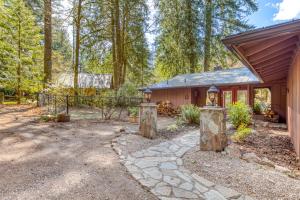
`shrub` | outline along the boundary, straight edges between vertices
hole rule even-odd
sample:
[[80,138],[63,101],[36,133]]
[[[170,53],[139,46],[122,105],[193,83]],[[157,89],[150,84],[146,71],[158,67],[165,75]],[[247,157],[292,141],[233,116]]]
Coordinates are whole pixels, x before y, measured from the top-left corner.
[[180,118],[186,123],[193,124],[199,124],[200,120],[200,110],[197,106],[190,104],[185,105],[181,106],[180,110],[181,110]]
[[129,114],[131,117],[137,117],[139,112],[139,109],[136,107],[130,107],[128,108]]
[[137,87],[133,83],[127,82],[125,83],[119,88],[117,92],[117,96],[128,97],[134,97],[139,96],[140,93],[139,92]]
[[255,114],[261,114],[262,113],[262,109],[260,103],[257,102],[254,104],[253,111]]
[[230,105],[228,110],[229,120],[233,125],[237,129],[240,125],[245,124],[247,127],[250,123],[252,118],[252,113],[250,107],[244,103],[240,102],[233,103],[235,104]]
[[171,124],[173,125],[169,125],[167,128],[167,132],[168,131],[174,132],[178,130],[178,128],[177,124]]
[[239,142],[243,142],[251,133],[251,128],[248,128],[246,124],[241,124],[238,128],[236,132],[232,137],[233,140]]

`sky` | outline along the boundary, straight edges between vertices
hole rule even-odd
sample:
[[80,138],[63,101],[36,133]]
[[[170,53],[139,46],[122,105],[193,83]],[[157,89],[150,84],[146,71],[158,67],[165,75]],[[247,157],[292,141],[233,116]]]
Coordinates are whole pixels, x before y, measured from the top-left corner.
[[300,0],[257,0],[259,9],[258,10],[258,11],[248,17],[249,23],[255,26],[256,27],[263,27],[275,24],[294,19],[296,19],[300,18]]

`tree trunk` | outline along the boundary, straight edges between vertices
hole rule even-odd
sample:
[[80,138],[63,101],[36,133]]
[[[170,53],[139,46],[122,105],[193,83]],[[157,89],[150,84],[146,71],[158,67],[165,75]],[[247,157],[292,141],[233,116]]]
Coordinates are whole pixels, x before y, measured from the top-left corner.
[[74,94],[76,98],[78,95],[78,80],[79,66],[79,62],[80,44],[80,38],[81,20],[81,16],[82,0],[78,0],[77,15],[75,20],[76,32],[76,39],[75,46],[76,44],[75,51],[75,57],[74,74]]
[[189,52],[188,52],[190,68],[190,73],[194,73],[195,72],[196,64],[196,41],[195,36],[193,30],[194,26],[194,22],[192,14],[193,12],[192,4],[192,0],[187,0],[187,11],[188,17],[189,29],[188,34]]
[[117,87],[114,89],[118,89],[120,87],[121,83],[121,77],[120,77],[122,73],[122,51],[121,36],[120,13],[119,4],[119,0],[115,0],[114,8],[115,10],[115,27],[116,35],[115,33],[116,41],[116,57],[118,76],[116,82],[117,80]]
[[210,69],[211,51],[212,30],[212,5],[213,5],[211,0],[206,0],[205,9],[205,31],[204,48],[204,64],[203,62],[204,67],[204,71],[209,71]]
[[121,43],[122,47],[121,45],[122,51],[121,49],[122,54],[121,57],[122,63],[121,62],[122,70],[122,71],[120,83],[121,85],[125,83],[126,74],[127,62],[127,54],[126,50],[127,36],[128,18],[128,5],[127,1],[125,1],[125,5],[123,9],[123,15],[122,24],[121,41],[122,41]]
[[52,29],[51,14],[52,16],[51,0],[44,0],[44,30],[45,34],[44,54],[44,87],[45,89],[50,82],[51,82],[52,78]]
[[111,15],[111,31],[112,49],[112,55],[113,73],[113,88],[116,89],[118,88],[118,66],[116,56],[116,48],[115,31],[115,17],[114,8],[115,8],[114,4],[114,0],[112,0]]
[[17,104],[20,104],[21,102],[21,98],[22,94],[21,89],[21,20],[19,17],[18,22],[18,58],[17,75]]

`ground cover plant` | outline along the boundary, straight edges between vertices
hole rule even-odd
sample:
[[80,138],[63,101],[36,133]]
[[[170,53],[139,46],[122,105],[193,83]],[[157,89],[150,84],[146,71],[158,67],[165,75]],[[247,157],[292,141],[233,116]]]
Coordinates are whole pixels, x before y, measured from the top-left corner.
[[183,121],[184,123],[193,124],[199,124],[200,122],[200,109],[196,106],[191,104],[188,104],[181,106],[180,111],[180,121]]

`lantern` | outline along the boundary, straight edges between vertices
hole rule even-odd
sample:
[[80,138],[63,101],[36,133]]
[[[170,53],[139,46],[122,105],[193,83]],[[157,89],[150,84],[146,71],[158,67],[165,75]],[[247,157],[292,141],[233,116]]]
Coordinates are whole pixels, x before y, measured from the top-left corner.
[[144,98],[147,100],[145,101],[149,103],[151,100],[151,96],[152,92],[149,88],[146,88],[144,91]]
[[211,103],[211,106],[216,106],[216,100],[218,96],[219,90],[215,85],[213,85],[208,89],[207,94],[208,92],[208,97]]

